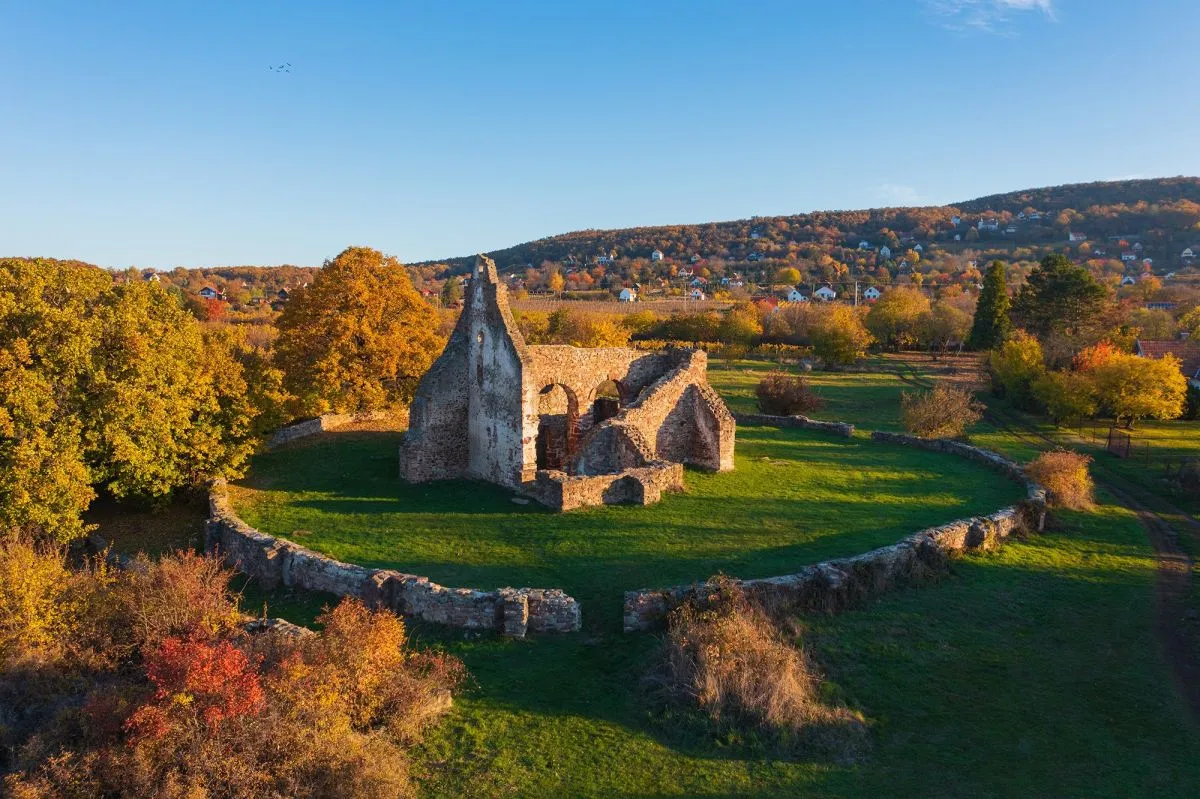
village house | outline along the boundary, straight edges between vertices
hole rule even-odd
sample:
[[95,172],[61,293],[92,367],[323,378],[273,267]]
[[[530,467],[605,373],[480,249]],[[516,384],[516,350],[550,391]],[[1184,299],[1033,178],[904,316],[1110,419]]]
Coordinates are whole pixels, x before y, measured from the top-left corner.
[[751,252],[747,257],[747,261],[755,262],[762,260],[762,254],[758,252]]
[[950,221],[953,226],[957,228],[961,223],[961,217],[956,215],[951,217]]
[[924,251],[923,245],[917,242],[912,248],[914,252],[921,253]]
[[809,298],[805,295],[796,287],[792,287],[788,292],[785,299],[789,302],[798,302],[800,303],[809,302]]
[[1085,241],[1087,239],[1087,235],[1080,232],[1070,231],[1068,234],[1068,240],[1073,243]]
[[621,289],[618,298],[619,302],[633,302],[637,300],[637,292],[630,288],[626,287]]
[[160,277],[154,269],[147,269],[143,271],[142,276],[143,280],[150,282],[160,282]]
[[664,259],[664,255],[662,251],[656,249],[651,252],[650,258],[652,262],[659,262]]
[[1018,227],[1014,224],[1006,227],[1005,232],[1007,234],[1014,234],[1018,232]]
[[1120,286],[1124,287],[1129,286],[1135,285],[1137,281],[1135,277],[1129,275],[1125,275],[1120,282]]
[[1200,341],[1188,339],[1164,340],[1146,340],[1136,339],[1134,353],[1141,357],[1156,359],[1161,358],[1168,354],[1174,355],[1179,361],[1181,370],[1191,386],[1200,389]]
[[880,248],[879,253],[880,259],[887,260],[891,258],[892,252],[888,246],[885,245]]
[[706,294],[701,288],[692,288],[688,295],[689,299],[695,301],[702,301],[706,299]]
[[1122,262],[1133,262],[1137,260],[1137,256],[1136,252],[1130,251],[1126,251],[1121,253],[1120,257]]
[[813,296],[825,302],[831,301],[837,297],[837,293],[830,286],[822,286],[813,293]]
[[222,299],[223,295],[220,291],[211,286],[205,286],[198,291],[199,296],[205,299]]
[[857,246],[859,250],[866,250],[871,248],[870,243],[866,240],[860,240]]
[[1189,261],[1195,258],[1195,253],[1192,248],[1188,247],[1183,250],[1181,254],[1181,260]]
[[863,291],[863,297],[866,301],[871,302],[878,300],[881,295],[881,291],[875,286],[871,286]]
[[995,218],[985,218],[981,217],[976,227],[980,231],[997,231],[999,228],[999,221]]

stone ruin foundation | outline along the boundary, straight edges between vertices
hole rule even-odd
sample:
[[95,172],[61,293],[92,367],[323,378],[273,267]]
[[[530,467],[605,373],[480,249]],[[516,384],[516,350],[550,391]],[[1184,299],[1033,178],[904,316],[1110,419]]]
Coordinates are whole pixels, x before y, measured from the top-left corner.
[[664,492],[683,489],[683,464],[715,472],[734,469],[735,419],[706,378],[707,357],[703,351],[679,348],[648,352],[625,348],[586,348],[527,345],[512,318],[505,288],[491,259],[480,256],[465,290],[463,310],[444,351],[421,380],[410,410],[410,425],[400,449],[400,474],[411,482],[451,479],[478,479],[510,488],[560,511],[595,504],[651,504]]

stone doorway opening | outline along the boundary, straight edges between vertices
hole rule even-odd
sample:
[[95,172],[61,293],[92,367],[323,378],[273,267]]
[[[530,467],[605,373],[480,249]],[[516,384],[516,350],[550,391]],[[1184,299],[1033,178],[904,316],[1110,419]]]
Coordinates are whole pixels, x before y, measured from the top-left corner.
[[537,468],[571,472],[578,445],[579,429],[579,412],[577,399],[570,389],[555,382],[542,388],[538,396],[539,416],[536,450]]

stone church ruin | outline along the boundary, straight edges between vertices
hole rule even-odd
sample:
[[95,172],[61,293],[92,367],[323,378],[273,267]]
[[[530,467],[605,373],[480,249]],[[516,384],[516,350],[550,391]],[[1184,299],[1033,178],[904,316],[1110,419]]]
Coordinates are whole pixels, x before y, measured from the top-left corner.
[[494,262],[481,255],[465,290],[463,310],[444,351],[420,381],[410,412],[410,425],[400,449],[400,476],[412,482],[465,478],[484,480],[515,490],[560,511],[595,504],[649,504],[657,501],[663,491],[683,489],[683,464],[715,472],[734,469],[734,417],[706,380],[707,355],[702,351],[678,348],[649,352],[625,348],[582,348],[554,345],[527,345],[514,322]]

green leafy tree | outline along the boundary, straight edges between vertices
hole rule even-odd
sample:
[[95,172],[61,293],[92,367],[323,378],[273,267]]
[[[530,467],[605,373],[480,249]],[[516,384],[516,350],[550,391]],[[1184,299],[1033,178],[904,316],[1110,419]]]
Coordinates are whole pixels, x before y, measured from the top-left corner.
[[1056,334],[1075,335],[1084,327],[1095,323],[1107,301],[1107,293],[1086,268],[1074,264],[1064,255],[1055,253],[1046,256],[1029,274],[1026,283],[1019,292],[1013,305],[1013,319],[1028,331],[1041,338]]
[[1037,377],[1031,383],[1032,394],[1056,423],[1070,422],[1094,415],[1098,409],[1096,385],[1092,375],[1087,372],[1065,371],[1048,371]]
[[369,248],[351,246],[325,265],[308,286],[295,292],[277,321],[276,363],[284,372],[284,385],[298,400],[300,413],[351,412],[388,407],[410,400],[420,377],[429,368],[442,346],[436,313],[415,291],[403,266],[396,259]]
[[978,301],[967,344],[971,349],[984,350],[993,349],[1001,345],[1011,330],[1011,323],[1009,317],[1010,299],[1007,292],[1005,266],[1001,261],[994,261],[988,269]]
[[461,284],[458,276],[451,276],[447,278],[442,287],[440,297],[443,307],[451,307],[456,303],[461,300],[462,296]]

